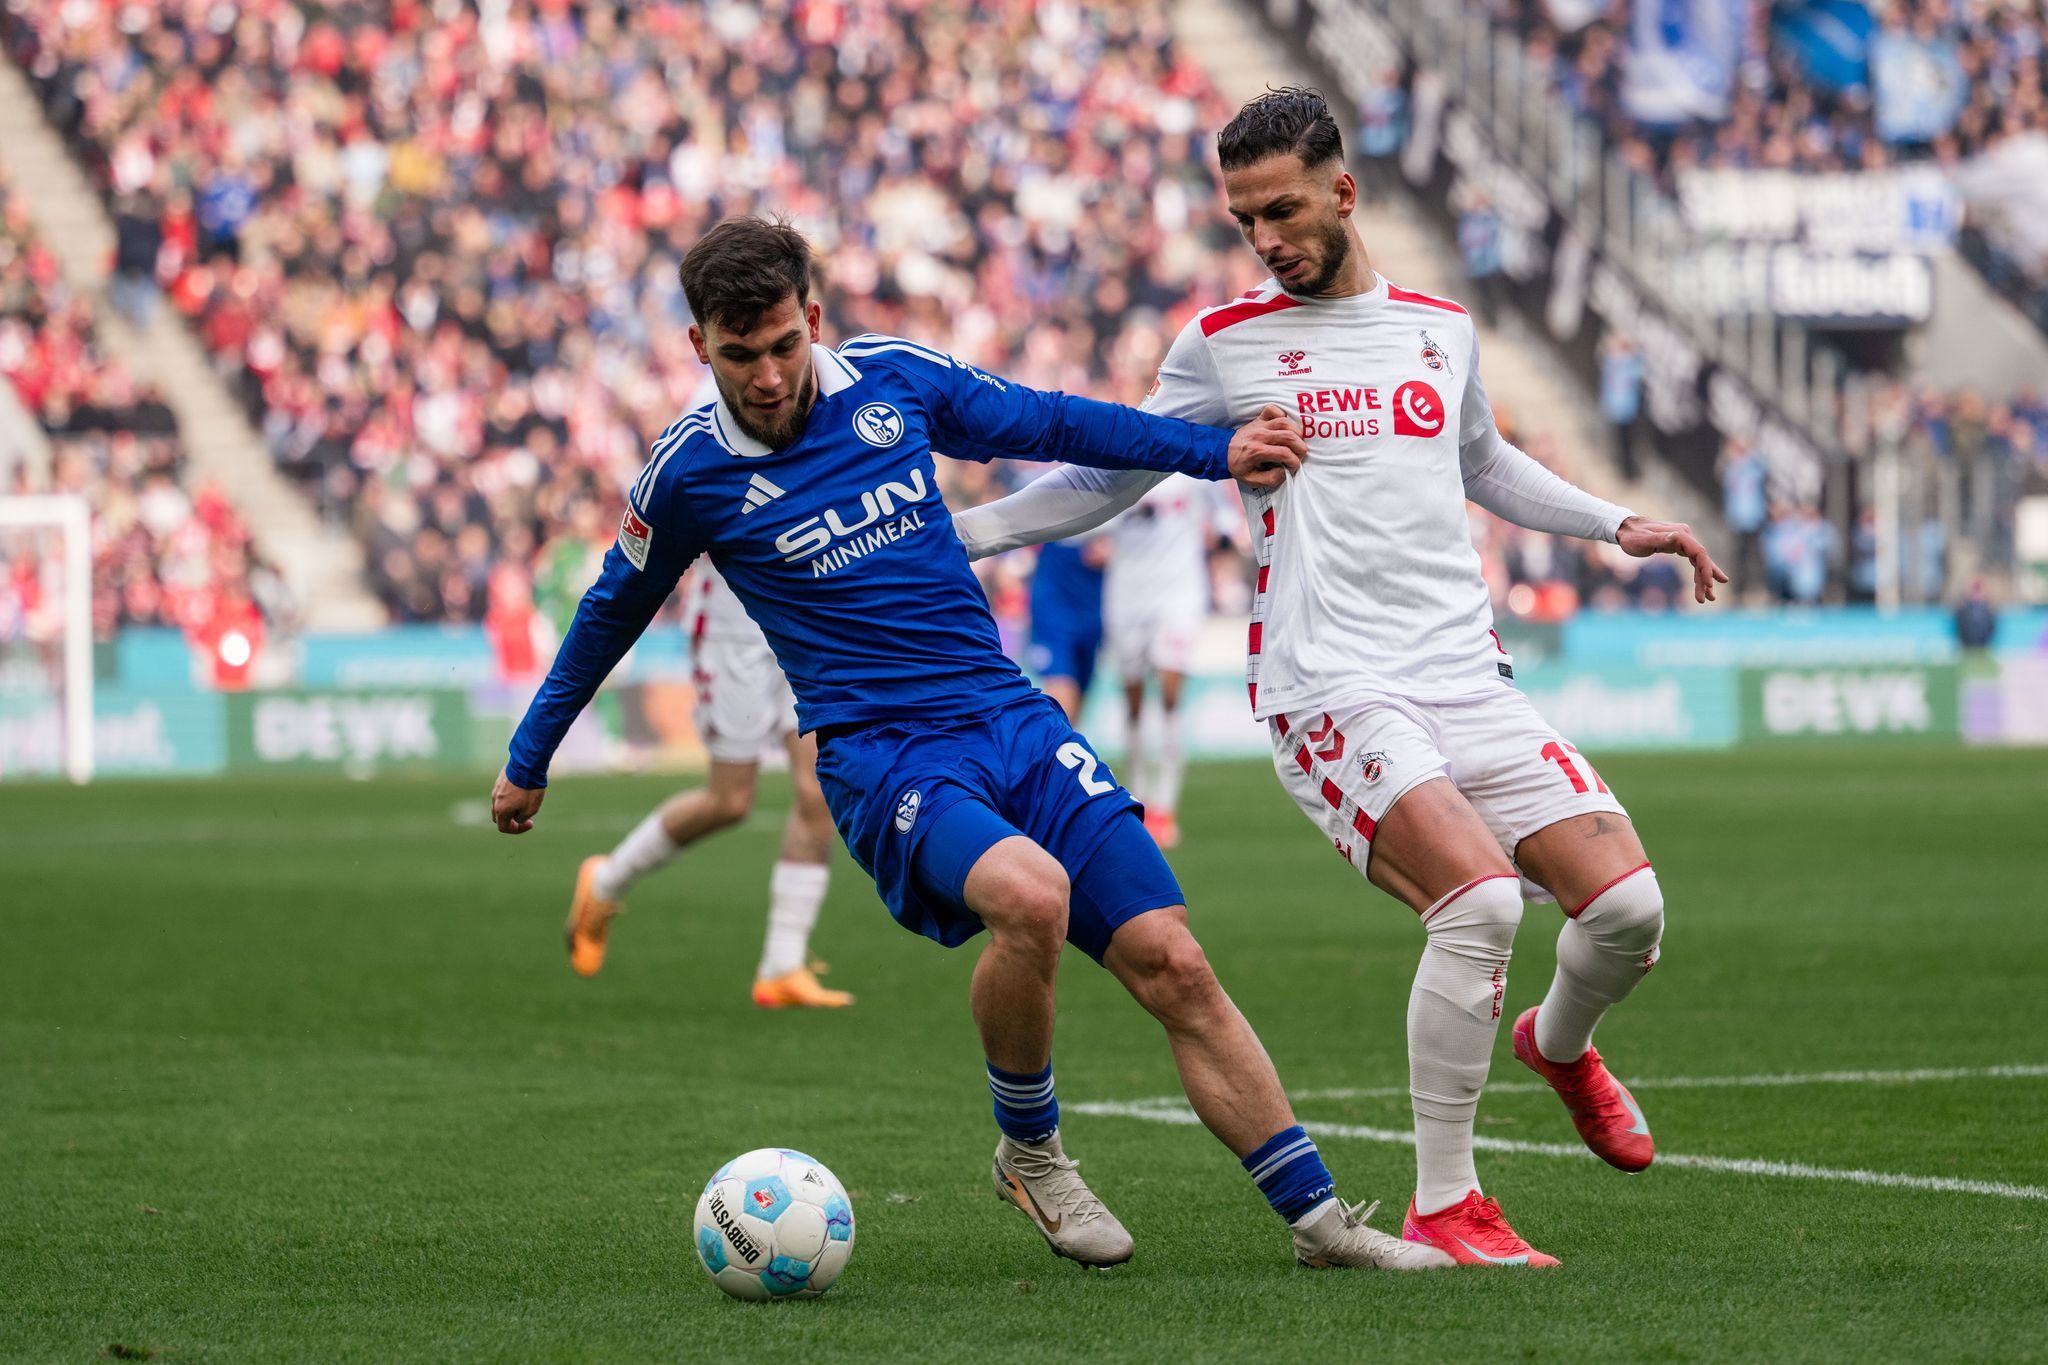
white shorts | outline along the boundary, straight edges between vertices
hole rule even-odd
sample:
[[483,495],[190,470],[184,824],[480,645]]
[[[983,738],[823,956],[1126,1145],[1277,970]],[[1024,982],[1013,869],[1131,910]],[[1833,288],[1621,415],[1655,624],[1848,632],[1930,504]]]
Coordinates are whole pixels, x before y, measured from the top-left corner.
[[772,740],[780,742],[797,731],[794,697],[787,680],[766,641],[736,641],[707,636],[694,642],[692,663],[696,692],[696,714],[699,731],[712,759],[723,762],[759,762],[763,748]]
[[1189,674],[1206,612],[1201,602],[1164,600],[1127,610],[1106,609],[1103,639],[1114,659],[1121,679],[1127,683],[1138,683],[1153,672]]
[[1486,823],[1511,861],[1521,839],[1558,821],[1592,812],[1627,813],[1588,761],[1543,719],[1523,694],[1504,683],[1497,695],[1472,700],[1438,703],[1380,697],[1346,706],[1338,712],[1298,711],[1268,720],[1278,775],[1299,806],[1361,874],[1366,870],[1374,829],[1400,796],[1421,782],[1446,775]]

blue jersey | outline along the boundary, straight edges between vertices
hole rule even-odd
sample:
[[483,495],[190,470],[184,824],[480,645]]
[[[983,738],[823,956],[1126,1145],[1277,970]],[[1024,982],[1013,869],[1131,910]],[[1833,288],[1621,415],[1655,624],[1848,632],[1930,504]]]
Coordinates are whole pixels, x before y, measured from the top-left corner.
[[1102,632],[1102,611],[1103,569],[1088,565],[1078,541],[1052,541],[1041,546],[1031,584],[1029,605],[1032,635],[1053,634],[1099,638]]
[[768,640],[791,684],[802,729],[981,714],[1033,694],[1029,682],[1000,648],[997,629],[937,487],[933,448],[965,459],[1025,458],[1226,478],[1229,432],[1068,395],[1031,391],[910,341],[872,335],[812,351],[818,391],[803,435],[773,450],[742,432],[721,402],[686,413],[655,442],[598,581],[584,597],[549,674],[512,740],[507,776],[521,788],[545,786],[547,763],[576,715],[653,617],[693,558],[706,552]]

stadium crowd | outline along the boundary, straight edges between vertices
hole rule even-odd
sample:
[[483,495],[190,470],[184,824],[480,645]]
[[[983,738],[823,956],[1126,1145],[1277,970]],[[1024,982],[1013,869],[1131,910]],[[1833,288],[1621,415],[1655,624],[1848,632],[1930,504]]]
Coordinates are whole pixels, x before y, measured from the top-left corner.
[[[0,365],[27,415],[42,429],[49,449],[46,469],[18,452],[0,492],[82,494],[92,507],[93,627],[98,638],[126,625],[166,625],[201,635],[229,614],[251,609],[252,563],[247,529],[223,491],[210,485],[187,486],[186,455],[172,412],[154,386],[137,381],[101,344],[90,301],[74,294],[63,281],[55,256],[34,232],[24,194],[0,177]],[[48,538],[17,532],[0,541],[0,640],[49,644],[61,628],[58,562]]]
[[[1030,384],[1137,402],[1174,330],[1197,308],[1231,297],[1261,274],[1215,206],[1208,139],[1227,113],[1200,71],[1173,47],[1162,0],[1112,7],[957,0],[615,5],[554,0],[442,3],[84,5],[38,0],[9,7],[7,42],[137,240],[162,243],[159,281],[245,395],[277,461],[364,540],[376,589],[396,620],[481,620],[508,596],[531,591],[558,626],[588,577],[645,448],[700,382],[675,266],[699,230],[722,215],[756,209],[790,214],[826,254],[828,329],[912,334]],[[1501,527],[1484,536],[1499,593],[1585,576],[1585,563],[1541,564]],[[948,496],[967,503],[998,494],[1030,470],[950,466]],[[1598,571],[1575,598],[1617,600]],[[130,272],[123,308],[147,308]]]
[[[1611,4],[1556,6],[1545,0],[1485,0],[1480,7],[1515,34],[1570,108],[1601,125],[1626,162],[1671,192],[1685,169],[1784,169],[1814,174],[1869,170],[1927,160],[1951,170],[2011,137],[2048,135],[2047,58],[2041,40],[2043,14],[2038,2],[1950,4],[1947,0],[1888,0],[1867,6],[1874,35],[1903,35],[1938,48],[1950,43],[1968,85],[1947,130],[1918,141],[1880,135],[1878,102],[1868,86],[1818,80],[1793,45],[1765,32],[1777,14],[1770,5],[1754,5],[1727,117],[1665,126],[1637,121],[1625,101],[1627,8]],[[1906,457],[1909,489],[1897,572],[1907,600],[1942,600],[1976,565],[2008,565],[2013,555],[2012,508],[2021,487],[2048,482],[2048,402],[2029,388],[1998,404],[1979,394],[1888,385],[1876,402],[1876,440],[1896,445]],[[1812,603],[1835,587],[1850,601],[1871,600],[1880,571],[1872,514],[1865,510],[1843,536],[1811,505],[1772,485],[1745,451],[1723,459],[1724,514],[1738,541],[1737,588],[1760,588],[1777,601]],[[1973,225],[1964,244],[1990,279],[2048,329],[2048,276],[2026,267]]]

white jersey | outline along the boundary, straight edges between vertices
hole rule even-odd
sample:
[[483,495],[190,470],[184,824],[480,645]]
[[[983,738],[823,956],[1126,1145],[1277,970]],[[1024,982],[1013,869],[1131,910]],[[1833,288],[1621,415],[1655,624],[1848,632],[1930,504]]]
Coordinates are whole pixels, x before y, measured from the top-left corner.
[[[683,623],[691,639],[711,639],[766,647],[765,637],[716,569],[706,554],[696,561],[685,601]],[[708,371],[691,398],[688,407],[692,411],[718,402],[720,396],[713,377]]]
[[706,555],[696,560],[685,604],[684,626],[692,639],[716,639],[739,643],[766,645],[765,637]]
[[1146,492],[1137,504],[1110,524],[1111,549],[1104,576],[1105,614],[1132,617],[1155,605],[1171,603],[1174,610],[1198,616],[1208,609],[1207,548],[1212,527],[1217,523],[1217,486],[1185,475],[1172,475]]
[[[1249,638],[1248,683],[1258,718],[1375,695],[1444,701],[1484,695],[1512,671],[1498,640],[1464,505],[1468,497],[1520,526],[1609,541],[1628,512],[1565,483],[1499,437],[1478,373],[1476,333],[1463,307],[1401,289],[1380,278],[1367,293],[1343,298],[1296,298],[1270,279],[1238,300],[1200,313],[1175,339],[1145,409],[1219,426],[1240,426],[1274,403],[1300,421],[1310,456],[1278,491],[1243,490],[1259,568]],[[1004,500],[956,518],[956,528],[976,555],[1089,528],[1128,504],[1158,476],[1064,468]]]

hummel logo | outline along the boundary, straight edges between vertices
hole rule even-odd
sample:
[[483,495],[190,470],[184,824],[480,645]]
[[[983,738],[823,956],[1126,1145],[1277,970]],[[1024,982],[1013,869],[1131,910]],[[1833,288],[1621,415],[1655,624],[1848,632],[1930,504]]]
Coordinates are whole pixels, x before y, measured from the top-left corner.
[[758,473],[752,476],[742,510],[742,516],[763,506],[773,499],[783,496],[786,491]]
[[1312,373],[1312,368],[1301,363],[1307,358],[1304,351],[1297,350],[1279,354],[1277,358],[1282,367],[1277,373],[1283,377]]

